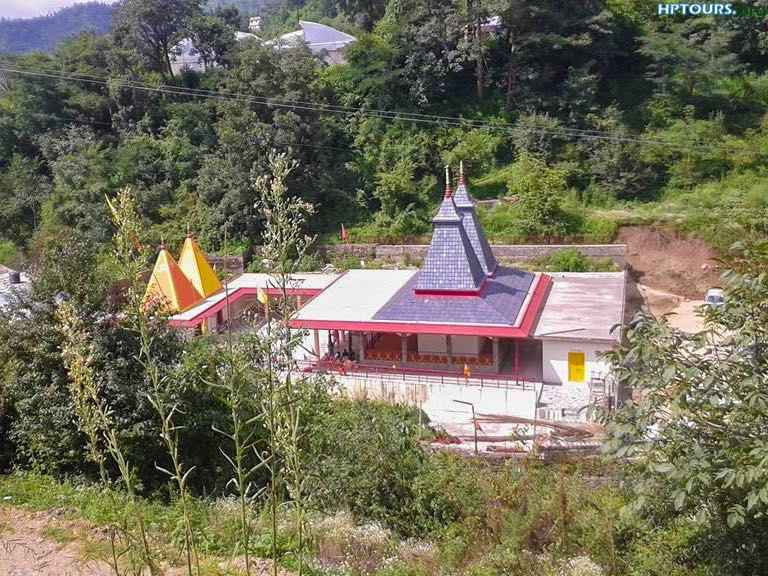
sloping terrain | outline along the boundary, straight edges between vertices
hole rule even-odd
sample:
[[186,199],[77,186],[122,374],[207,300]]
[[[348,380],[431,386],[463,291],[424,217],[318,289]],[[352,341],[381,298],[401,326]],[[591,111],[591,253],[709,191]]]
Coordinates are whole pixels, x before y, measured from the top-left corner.
[[615,242],[627,244],[627,261],[631,268],[631,272],[636,282],[656,290],[667,292],[690,299],[701,299],[708,288],[719,285],[720,264],[716,261],[718,254],[702,240],[686,236],[669,229],[653,226],[626,226],[621,228]]
[[87,528],[81,523],[61,520],[54,511],[38,512],[31,512],[14,507],[0,507],[0,574],[7,576],[60,576],[64,575],[77,576],[108,576],[113,573],[107,563],[95,558],[88,558],[88,552],[82,542],[95,539],[94,535],[83,532]]
[[107,33],[111,27],[112,17],[116,9],[115,6],[97,2],[88,2],[64,8],[51,14],[35,18],[15,19],[0,19],[0,53],[22,54],[35,51],[50,52],[56,49],[60,42],[86,31],[93,32],[99,35]]

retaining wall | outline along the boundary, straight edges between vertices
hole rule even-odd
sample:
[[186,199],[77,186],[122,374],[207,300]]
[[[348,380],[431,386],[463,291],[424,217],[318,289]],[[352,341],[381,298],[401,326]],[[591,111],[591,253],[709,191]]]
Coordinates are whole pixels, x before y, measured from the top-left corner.
[[[574,249],[586,256],[590,257],[611,258],[619,267],[626,268],[626,256],[627,248],[625,244],[541,244],[539,245],[492,245],[493,251],[496,257],[500,259],[515,261],[529,260],[547,256],[553,253],[566,249]],[[402,262],[407,257],[421,261],[425,256],[429,245],[388,245],[366,244],[338,244],[336,245],[323,245],[318,247],[319,251],[328,256],[344,256],[349,255],[365,259],[381,259]]]

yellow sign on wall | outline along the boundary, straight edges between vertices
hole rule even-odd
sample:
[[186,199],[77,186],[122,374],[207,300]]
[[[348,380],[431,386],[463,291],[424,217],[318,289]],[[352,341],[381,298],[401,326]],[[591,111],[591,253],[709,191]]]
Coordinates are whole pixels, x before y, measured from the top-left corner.
[[585,352],[568,352],[568,380],[571,382],[585,382]]

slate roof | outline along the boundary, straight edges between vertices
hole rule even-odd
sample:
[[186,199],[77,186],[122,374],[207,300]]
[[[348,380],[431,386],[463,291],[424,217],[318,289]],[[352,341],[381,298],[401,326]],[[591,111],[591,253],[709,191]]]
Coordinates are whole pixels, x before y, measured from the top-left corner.
[[535,274],[508,267],[499,267],[493,277],[487,279],[480,294],[476,296],[448,297],[444,296],[419,294],[414,289],[419,283],[423,271],[416,274],[394,294],[392,298],[373,316],[373,320],[412,322],[457,323],[479,325],[514,325],[532,285]]
[[441,292],[475,292],[479,290],[485,278],[485,274],[472,246],[471,242],[462,224],[462,220],[452,198],[450,187],[447,187],[445,197],[433,221],[434,231],[428,252],[414,289],[418,291]]
[[453,196],[456,208],[462,219],[462,224],[467,235],[477,258],[485,274],[489,275],[493,273],[497,266],[497,262],[485,235],[476,213],[474,202],[469,194],[463,174],[463,166],[461,172],[458,186]]

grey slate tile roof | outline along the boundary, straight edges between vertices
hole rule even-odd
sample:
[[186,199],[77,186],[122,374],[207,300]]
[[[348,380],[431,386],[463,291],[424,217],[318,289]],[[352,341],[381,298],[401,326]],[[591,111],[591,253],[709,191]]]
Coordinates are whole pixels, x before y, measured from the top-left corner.
[[485,277],[485,273],[477,257],[451,197],[446,195],[434,219],[434,230],[432,240],[424,263],[415,286],[415,290],[428,291],[475,291],[479,289]]
[[497,262],[478,219],[476,212],[474,203],[469,193],[465,182],[462,176],[454,196],[454,202],[458,212],[462,219],[462,224],[469,239],[478,260],[485,274],[492,274],[497,265]]
[[534,279],[534,274],[507,267],[499,267],[494,276],[487,279],[479,296],[463,296],[457,297],[426,295],[417,293],[414,289],[418,284],[423,271],[416,274],[374,315],[373,320],[410,322],[457,323],[480,325],[513,325],[516,319]]

